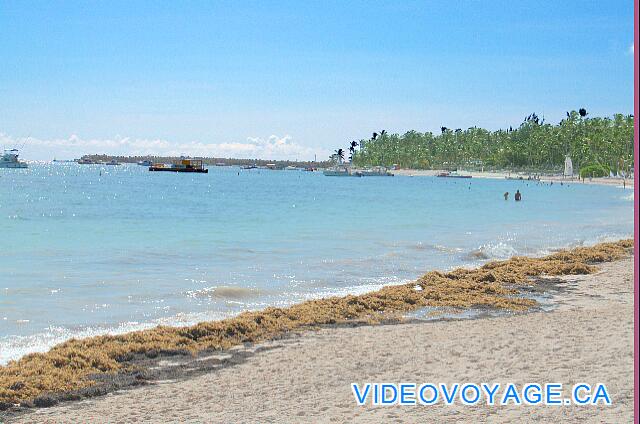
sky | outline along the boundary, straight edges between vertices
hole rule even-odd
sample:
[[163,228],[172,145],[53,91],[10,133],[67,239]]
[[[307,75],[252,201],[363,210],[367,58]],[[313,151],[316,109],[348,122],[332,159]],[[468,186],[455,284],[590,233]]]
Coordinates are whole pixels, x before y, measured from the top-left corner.
[[107,1],[54,1],[0,0],[0,147],[19,147],[25,160],[67,159],[90,153],[143,155],[150,154],[305,160],[325,158],[330,152],[385,128],[389,134],[476,126],[494,129],[516,126],[532,111],[545,116],[548,122],[558,122],[566,111],[585,107],[592,116],[633,113],[633,1],[345,1]]

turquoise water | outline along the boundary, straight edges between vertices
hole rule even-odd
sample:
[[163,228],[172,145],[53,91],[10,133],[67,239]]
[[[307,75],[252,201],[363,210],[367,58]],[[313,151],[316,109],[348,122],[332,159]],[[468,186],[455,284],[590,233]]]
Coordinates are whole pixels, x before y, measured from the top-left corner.
[[[412,279],[429,270],[477,264],[492,258],[505,258],[515,254],[539,255],[557,248],[631,236],[633,232],[632,192],[621,188],[575,184],[540,185],[526,181],[445,179],[428,177],[358,178],[325,177],[318,172],[249,170],[227,167],[212,167],[209,174],[151,173],[136,164],[116,167],[68,164],[32,164],[28,170],[0,170],[0,363],[32,351],[41,351],[66,338],[129,331],[159,324],[184,325],[272,305],[285,306],[308,298],[364,292]],[[503,192],[523,192],[523,202],[503,201]]]

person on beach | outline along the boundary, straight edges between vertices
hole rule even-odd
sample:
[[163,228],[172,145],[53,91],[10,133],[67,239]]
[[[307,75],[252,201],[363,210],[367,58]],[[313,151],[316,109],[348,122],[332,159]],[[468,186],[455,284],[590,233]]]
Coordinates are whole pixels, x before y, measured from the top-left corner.
[[508,200],[509,194],[509,192],[505,192],[503,196],[504,196],[505,201]]
[[515,201],[521,201],[521,193],[517,190],[514,197],[515,199]]

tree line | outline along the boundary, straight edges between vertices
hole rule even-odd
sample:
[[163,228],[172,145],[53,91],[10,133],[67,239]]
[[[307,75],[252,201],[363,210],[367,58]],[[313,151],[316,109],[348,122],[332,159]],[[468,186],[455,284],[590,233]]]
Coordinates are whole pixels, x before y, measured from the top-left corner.
[[[271,165],[275,165],[275,168],[284,168],[288,166],[292,166],[304,168],[309,167],[314,168],[330,166],[328,161],[300,161],[284,160],[256,159],[205,157],[198,157],[198,159],[202,159],[204,164],[209,165],[241,166],[248,165],[262,166]],[[98,154],[88,154],[81,157],[98,162],[107,162],[111,160],[115,160],[121,163],[135,163],[140,161],[149,160],[155,163],[170,163],[178,161],[184,157],[180,156],[137,155],[133,156]]]
[[404,134],[373,133],[372,138],[349,143],[350,158],[355,166],[398,166],[402,168],[421,169],[520,169],[557,172],[563,169],[566,155],[571,158],[575,169],[592,165],[605,166],[613,172],[622,171],[628,172],[633,166],[634,132],[633,115],[616,114],[612,117],[588,117],[585,109],[567,112],[565,119],[555,125],[547,123],[534,113],[526,117],[519,127],[492,131],[476,127],[466,129],[441,127],[441,133],[409,131]]

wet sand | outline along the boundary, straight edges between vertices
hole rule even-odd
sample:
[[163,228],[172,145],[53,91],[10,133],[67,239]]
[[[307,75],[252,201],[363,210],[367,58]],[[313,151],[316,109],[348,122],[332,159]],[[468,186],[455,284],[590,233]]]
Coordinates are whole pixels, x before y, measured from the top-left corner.
[[[599,265],[600,271],[596,274],[562,277],[554,301],[558,307],[552,311],[468,320],[326,329],[260,344],[265,350],[251,355],[241,363],[185,380],[169,380],[96,398],[40,409],[19,417],[16,422],[366,422],[374,423],[385,422],[631,422],[633,411],[633,263],[631,258]],[[567,386],[580,381],[606,384],[613,402],[611,406],[518,407],[446,405],[405,407],[356,407],[350,387],[350,382],[451,382],[541,383],[559,382]]]

